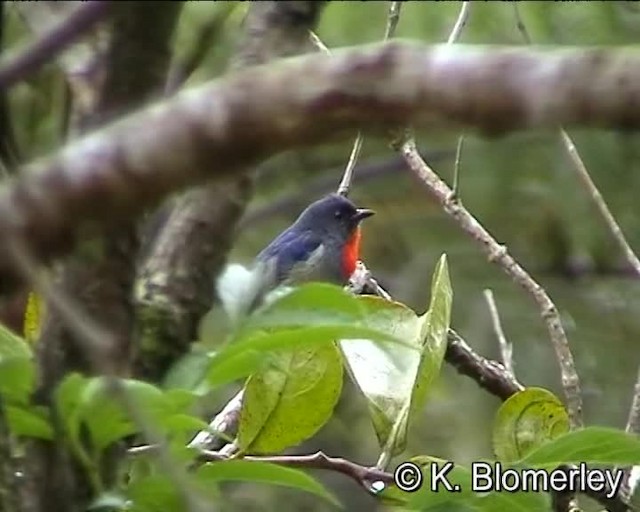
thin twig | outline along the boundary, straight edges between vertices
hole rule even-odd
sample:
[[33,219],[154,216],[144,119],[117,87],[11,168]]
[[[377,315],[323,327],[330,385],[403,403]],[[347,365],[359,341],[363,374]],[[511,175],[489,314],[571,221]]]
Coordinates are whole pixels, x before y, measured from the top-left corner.
[[470,1],[463,1],[458,17],[454,26],[447,40],[447,44],[452,44],[456,42],[459,38],[468,20],[471,3]]
[[[447,40],[447,44],[453,44],[458,41],[463,30],[466,25],[469,15],[471,5],[469,1],[463,1],[462,5],[455,24]],[[455,197],[459,197],[460,184],[459,179],[460,162],[464,140],[464,135],[460,135],[458,139],[454,170],[453,184],[452,189]]]
[[362,148],[363,140],[363,135],[359,132],[354,142],[351,153],[340,183],[338,187],[337,192],[339,195],[348,196],[352,181],[355,167]]
[[74,12],[49,31],[14,56],[3,59],[0,63],[0,89],[4,89],[16,82],[27,78],[94,26],[98,22],[105,19],[111,6],[111,2],[103,0],[88,0],[84,4],[80,4]]
[[[349,193],[353,177],[355,167],[360,154],[363,142],[363,136],[359,131],[354,142],[348,162],[337,190],[338,194],[346,197]],[[331,56],[331,51],[313,31],[309,31],[310,39],[313,45],[326,54]]]
[[394,36],[399,20],[403,1],[392,1],[389,6],[386,29],[385,31],[384,40],[388,40]]
[[492,290],[486,288],[484,291],[485,298],[487,302],[495,332],[498,340],[503,363],[508,372],[515,375],[513,364],[513,345],[507,340],[503,330],[498,311]]
[[[638,277],[640,277],[640,261],[623,234],[622,230],[609,209],[605,201],[590,175],[573,141],[565,129],[561,127],[560,136],[566,151],[580,180],[591,198],[616,242],[619,246],[626,260]],[[626,427],[626,431],[630,433],[640,433],[640,371],[634,389],[634,393]],[[628,500],[633,494],[640,480],[638,476],[640,472],[640,465],[626,469],[621,492],[622,498]],[[522,19],[516,2],[514,4],[514,11],[518,28],[526,44],[531,44],[532,40]],[[637,478],[632,478],[632,473],[636,474]]]
[[[360,154],[363,142],[363,137],[361,132],[359,132],[354,142],[350,157],[337,190],[338,195],[348,196],[352,181],[355,167]],[[397,1],[390,2],[387,20],[387,23],[383,40],[386,41],[394,36],[400,16],[402,2]],[[312,39],[316,45],[325,51],[330,54],[329,50],[320,40],[316,35],[312,33]]]
[[[640,368],[639,366],[637,378],[634,388],[633,396],[626,427],[626,433],[636,434],[640,432]],[[640,483],[640,466],[633,466],[626,469],[620,493],[623,499],[628,502],[633,496]]]
[[[413,138],[409,135],[401,145],[396,143],[396,147],[404,157],[410,169],[439,201],[445,212],[454,218],[465,232],[481,244],[490,261],[497,264],[517,283],[531,295],[539,306],[541,315],[547,326],[560,367],[563,387],[567,401],[568,411],[572,426],[576,428],[582,426],[582,401],[578,376],[565,332],[556,308],[546,291],[509,255],[505,246],[499,244],[490,234],[456,199],[449,188],[420,156]],[[468,6],[463,5],[459,16],[453,31],[454,35],[459,36],[458,25],[464,25],[465,16],[462,11]],[[456,37],[449,37],[449,44],[455,43]]]
[[526,44],[531,44],[532,40],[524,23],[520,14],[518,2],[513,2],[512,5],[513,5],[516,22],[517,27],[521,34]]
[[438,201],[446,213],[451,216],[468,235],[479,243],[489,260],[502,268],[511,279],[529,293],[539,307],[541,315],[546,325],[560,366],[563,389],[565,393],[570,420],[573,428],[582,427],[582,402],[579,379],[566,335],[556,307],[544,288],[537,283],[515,260],[508,252],[506,247],[498,243],[491,235],[459,202],[452,198],[452,191],[424,161],[419,154],[413,139],[408,139],[400,149],[410,169],[420,180]]
[[460,170],[461,158],[464,141],[464,135],[460,135],[458,139],[455,158],[453,178],[453,183],[452,187],[453,193],[456,198],[459,198],[460,184],[459,178]]
[[[393,475],[385,471],[381,471],[373,467],[366,467],[343,458],[330,457],[319,451],[313,454],[305,455],[261,456],[243,456],[243,460],[264,462],[302,469],[317,469],[333,471],[348,476],[371,493],[375,494],[379,489],[372,488],[372,484],[379,482],[391,485],[394,481]],[[219,453],[205,450],[201,455],[209,462],[222,462],[228,458]]]
[[640,261],[623,234],[622,230],[609,209],[605,201],[589,174],[589,173],[572,140],[566,131],[563,128],[560,133],[566,150],[573,164],[574,169],[605,222],[614,239],[619,246],[625,258],[638,277],[640,277]]

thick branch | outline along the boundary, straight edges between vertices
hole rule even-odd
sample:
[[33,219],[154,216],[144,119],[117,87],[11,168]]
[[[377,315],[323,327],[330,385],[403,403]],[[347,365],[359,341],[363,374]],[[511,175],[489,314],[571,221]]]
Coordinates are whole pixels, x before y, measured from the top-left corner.
[[[640,53],[632,50],[590,50],[536,51],[528,49],[469,48],[462,45],[429,47],[395,42],[337,52],[332,56],[314,54],[240,72],[189,91],[73,143],[53,157],[30,166],[24,176],[0,192],[0,236],[23,236],[38,257],[50,257],[67,252],[81,222],[86,228],[130,218],[177,188],[230,174],[285,149],[323,142],[357,129],[369,132],[410,123],[427,127],[470,126],[495,134],[517,129],[550,128],[558,124],[627,129],[640,127]],[[13,276],[5,253],[0,255],[0,279],[7,290]]]
[[[196,338],[198,322],[210,307],[214,296],[214,280],[223,266],[235,236],[235,228],[244,211],[251,194],[251,168],[247,167],[231,181],[221,184],[215,183],[189,192],[179,199],[159,236],[155,238],[150,254],[143,264],[137,287],[136,299],[138,307],[141,348],[136,364],[138,374],[151,379],[159,379],[176,359],[187,350],[191,342]],[[244,34],[230,68],[239,69],[298,51],[307,38],[307,33],[318,21],[324,2],[311,1],[305,2],[270,1],[252,3],[244,23]],[[225,161],[218,161],[215,166],[223,173]]]
[[[77,119],[83,121],[82,129],[102,124],[123,111],[137,106],[163,87],[169,64],[169,42],[181,7],[181,3],[165,2],[148,3],[126,2],[114,7],[112,34],[106,62],[106,74],[103,86],[97,93],[97,104],[89,116]],[[65,262],[61,272],[59,286],[64,293],[82,302],[88,315],[101,325],[108,326],[112,335],[106,350],[99,354],[104,365],[123,375],[129,375],[133,311],[130,300],[135,272],[137,241],[135,218],[98,240],[84,239],[81,249]],[[86,472],[78,468],[66,449],[61,432],[52,445],[37,443],[29,458],[30,477],[35,483],[40,510],[65,511],[82,510],[96,491],[88,485]],[[64,375],[71,371],[97,372],[91,363],[96,354],[91,354],[82,337],[54,307],[49,307],[41,338],[38,343],[39,383],[40,398],[46,403],[50,394]],[[106,456],[100,469],[104,483],[111,485],[115,478],[113,457]]]

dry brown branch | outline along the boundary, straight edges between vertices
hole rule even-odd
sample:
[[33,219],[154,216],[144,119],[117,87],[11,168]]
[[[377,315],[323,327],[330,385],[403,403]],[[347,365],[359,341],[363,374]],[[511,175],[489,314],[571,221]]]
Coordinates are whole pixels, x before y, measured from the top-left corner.
[[[331,471],[342,474],[352,479],[370,493],[376,492],[371,486],[376,482],[381,482],[387,485],[393,484],[394,478],[392,474],[372,467],[366,467],[343,458],[329,457],[320,451],[313,454],[303,455],[261,456],[242,456],[243,460],[258,461],[304,469],[318,469]],[[203,451],[201,455],[208,463],[223,463],[227,458],[214,451]]]
[[[280,151],[331,140],[359,128],[371,133],[409,123],[427,127],[472,126],[495,134],[517,129],[550,128],[562,124],[625,129],[640,127],[640,110],[632,106],[640,101],[640,51],[568,49],[561,51],[467,47],[460,45],[430,47],[394,42],[337,52],[331,57],[315,54],[241,71],[188,91],[69,144],[55,156],[30,165],[21,176],[0,191],[0,236],[25,238],[37,257],[47,259],[67,252],[82,223],[86,233],[98,227],[127,220],[174,190],[212,178],[222,178]],[[16,284],[10,261],[0,253],[0,279],[2,292]],[[585,78],[599,76],[597,81]]]

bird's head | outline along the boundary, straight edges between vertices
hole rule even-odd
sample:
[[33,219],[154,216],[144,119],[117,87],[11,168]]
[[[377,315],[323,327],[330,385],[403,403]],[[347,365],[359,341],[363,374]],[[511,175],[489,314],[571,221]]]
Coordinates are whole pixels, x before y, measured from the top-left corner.
[[323,232],[335,237],[340,237],[346,240],[356,231],[362,221],[370,216],[374,215],[374,211],[364,208],[359,208],[351,201],[345,197],[337,194],[329,194],[308,206],[301,214],[296,223],[300,228]]
[[365,219],[374,215],[375,211],[365,208],[359,208],[351,201],[345,197],[337,194],[329,194],[313,203],[303,211],[296,223],[302,229],[308,229],[319,233],[324,238],[338,243],[342,249],[342,264],[345,275],[350,276],[354,270],[359,257],[360,235],[360,223]]

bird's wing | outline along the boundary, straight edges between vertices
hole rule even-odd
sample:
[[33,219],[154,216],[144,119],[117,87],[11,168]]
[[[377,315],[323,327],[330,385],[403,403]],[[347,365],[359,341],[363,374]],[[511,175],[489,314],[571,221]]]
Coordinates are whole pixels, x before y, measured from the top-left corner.
[[296,281],[314,268],[321,258],[324,250],[321,239],[310,231],[301,232],[285,231],[259,255],[258,260],[264,262],[275,260],[276,264],[274,269],[275,273],[274,285],[276,286],[286,281]]

